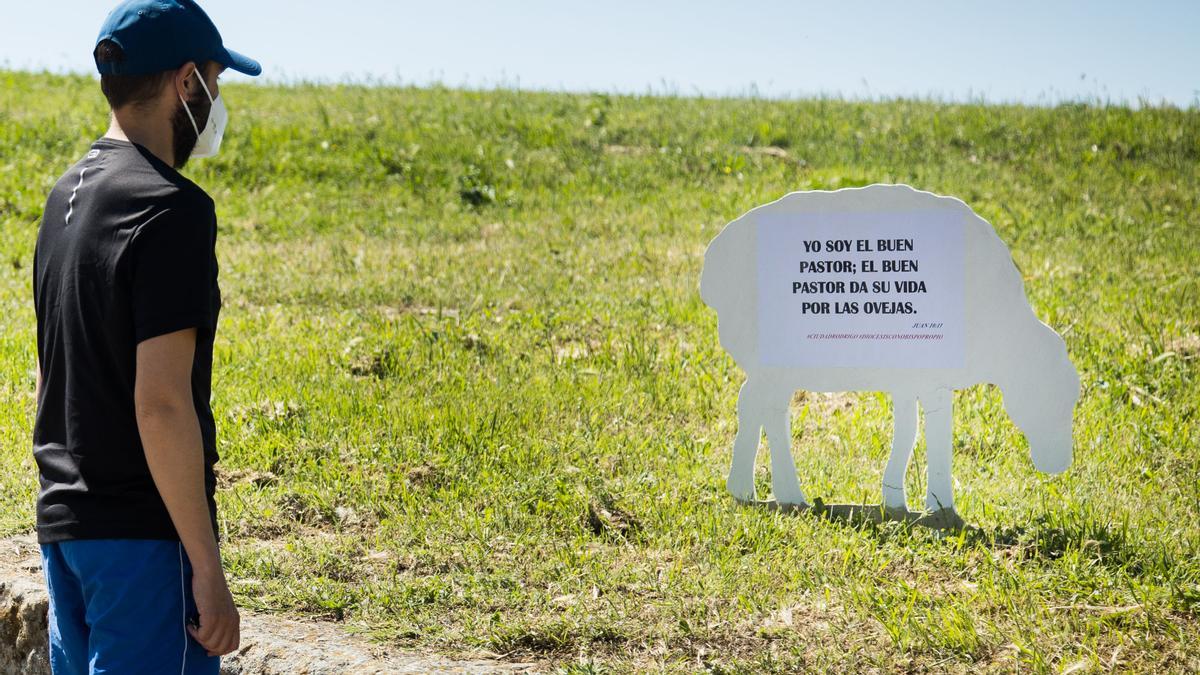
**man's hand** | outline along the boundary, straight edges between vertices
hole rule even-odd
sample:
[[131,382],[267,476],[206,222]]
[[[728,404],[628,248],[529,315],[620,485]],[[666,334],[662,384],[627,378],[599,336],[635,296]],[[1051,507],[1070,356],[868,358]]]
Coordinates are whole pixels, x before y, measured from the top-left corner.
[[188,630],[194,639],[207,650],[209,656],[222,656],[230,653],[238,648],[240,641],[240,618],[222,571],[218,569],[214,572],[194,572],[192,583],[193,594],[199,615],[199,628],[188,625]]

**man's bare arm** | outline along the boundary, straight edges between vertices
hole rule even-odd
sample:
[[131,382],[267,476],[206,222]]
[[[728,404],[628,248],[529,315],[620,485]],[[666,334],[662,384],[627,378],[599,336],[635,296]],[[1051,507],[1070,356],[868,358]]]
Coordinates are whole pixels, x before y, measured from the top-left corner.
[[194,568],[206,571],[221,565],[204,488],[203,448],[198,419],[195,411],[191,388],[191,373],[195,344],[195,329],[188,329],[146,340],[138,345],[134,395],[138,427],[151,473]]
[[226,654],[237,648],[239,641],[239,618],[226,584],[205,493],[203,444],[192,395],[191,376],[197,329],[191,328],[148,339],[138,344],[134,393],[137,422],[150,472],[193,567],[193,589],[200,616],[200,626],[192,635],[213,655]]

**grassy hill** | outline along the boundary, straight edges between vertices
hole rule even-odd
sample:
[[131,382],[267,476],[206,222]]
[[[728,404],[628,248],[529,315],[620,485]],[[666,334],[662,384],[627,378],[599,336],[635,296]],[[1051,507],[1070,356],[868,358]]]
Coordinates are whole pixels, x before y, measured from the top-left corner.
[[[398,645],[455,653],[484,651],[545,660],[576,673],[645,670],[735,672],[1196,670],[1200,663],[1200,111],[1063,106],[1047,109],[920,102],[758,101],[345,87],[225,86],[232,124],[220,156],[184,170],[217,200],[223,304],[214,365],[225,555],[236,595],[245,607],[337,619]],[[742,374],[716,342],[716,317],[697,297],[703,248],[727,221],[788,191],[860,185],[897,181],[966,200],[1008,242],[1037,315],[1063,333],[1084,383],[1075,428],[1075,466],[1058,479],[1038,474],[994,387],[980,386],[956,394],[955,475],[960,514],[974,527],[959,534],[789,516],[735,506],[723,489]],[[0,535],[31,529],[37,474],[29,451],[35,347],[29,268],[41,209],[50,185],[107,127],[103,99],[91,78],[0,73]],[[880,394],[800,395],[794,401],[796,460],[805,492],[828,502],[877,501],[891,431],[890,400]],[[923,444],[907,477],[914,508],[923,492]]]

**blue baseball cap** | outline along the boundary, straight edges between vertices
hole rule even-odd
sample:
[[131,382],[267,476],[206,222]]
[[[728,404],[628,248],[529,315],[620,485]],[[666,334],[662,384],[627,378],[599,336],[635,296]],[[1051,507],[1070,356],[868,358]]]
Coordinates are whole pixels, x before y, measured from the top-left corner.
[[110,13],[101,28],[96,44],[108,39],[115,43],[124,51],[125,59],[120,63],[96,63],[101,75],[141,75],[176,69],[190,61],[200,64],[211,59],[226,67],[251,76],[258,76],[263,69],[257,61],[226,48],[215,25],[194,0],[125,0]]

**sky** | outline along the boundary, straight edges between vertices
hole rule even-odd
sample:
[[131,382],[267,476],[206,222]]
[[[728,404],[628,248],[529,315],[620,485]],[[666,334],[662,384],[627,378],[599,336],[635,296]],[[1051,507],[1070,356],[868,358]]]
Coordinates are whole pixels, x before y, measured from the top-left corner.
[[[226,46],[262,61],[265,82],[342,81],[552,90],[721,96],[800,97],[821,95],[865,99],[921,96],[954,101],[1020,102],[1041,105],[1073,100],[1200,107],[1200,0],[1089,1],[1062,0],[850,2],[689,0],[521,0],[508,2],[363,0],[199,0],[222,33]],[[113,0],[0,1],[0,67],[31,70],[94,72],[91,54],[99,28]],[[228,73],[222,80],[251,79]]]

